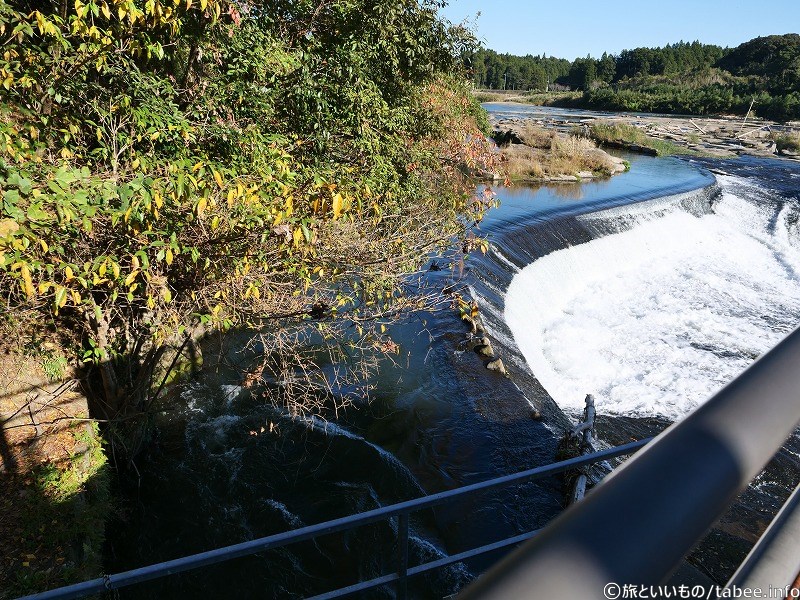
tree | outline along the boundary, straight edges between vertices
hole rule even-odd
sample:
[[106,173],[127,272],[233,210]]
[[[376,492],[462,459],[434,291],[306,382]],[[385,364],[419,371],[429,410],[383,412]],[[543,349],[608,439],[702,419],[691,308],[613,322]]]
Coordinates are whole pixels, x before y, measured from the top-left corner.
[[344,402],[315,358],[326,354],[352,371],[360,356],[388,347],[381,327],[403,310],[419,306],[424,299],[408,293],[404,275],[417,269],[429,251],[467,233],[486,207],[487,196],[472,197],[473,185],[462,174],[490,156],[479,132],[486,120],[468,93],[459,65],[475,48],[469,33],[438,19],[436,2],[369,0],[319,2],[286,0],[248,6],[216,0],[180,3],[93,0],[30,6],[21,1],[0,4],[0,32],[7,44],[0,65],[2,97],[0,180],[4,191],[0,224],[0,290],[15,319],[34,324],[50,321],[74,343],[96,377],[94,390],[107,419],[130,418],[158,405],[172,355],[179,354],[200,332],[246,326],[262,331],[263,357],[255,378],[293,413],[323,409],[322,401]]

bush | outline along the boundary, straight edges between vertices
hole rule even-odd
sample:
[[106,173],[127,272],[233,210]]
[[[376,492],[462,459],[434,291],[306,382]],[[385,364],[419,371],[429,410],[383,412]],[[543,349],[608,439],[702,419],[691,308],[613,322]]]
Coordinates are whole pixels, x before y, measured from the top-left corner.
[[[97,366],[109,417],[148,409],[153,403],[154,374],[168,348],[181,346],[201,330],[271,326],[262,371],[266,379],[309,372],[307,357],[348,344],[382,349],[381,325],[420,300],[405,294],[404,274],[418,268],[428,252],[462,234],[481,216],[487,202],[471,197],[472,186],[462,174],[490,156],[481,134],[487,119],[459,76],[457,55],[471,39],[438,19],[434,2],[332,2],[320,10],[314,2],[276,2],[254,9],[221,0],[180,3],[80,0],[27,13],[20,2],[0,4],[0,30],[8,39],[0,66],[0,83],[7,90],[0,109],[0,184],[4,190],[0,226],[0,284],[6,305],[34,323],[52,319],[63,332],[71,333],[85,360]],[[303,403],[282,395],[292,410],[303,410]],[[313,339],[301,333],[313,322],[319,335]],[[321,370],[307,379],[326,388]],[[309,342],[314,346],[307,354],[291,354]]]

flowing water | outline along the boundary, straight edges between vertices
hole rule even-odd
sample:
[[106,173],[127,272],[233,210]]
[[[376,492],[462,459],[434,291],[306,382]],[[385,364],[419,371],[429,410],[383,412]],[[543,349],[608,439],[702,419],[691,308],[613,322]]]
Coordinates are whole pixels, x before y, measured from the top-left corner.
[[[592,390],[606,413],[634,416],[662,416],[676,421],[729,381],[800,323],[800,239],[797,232],[798,204],[776,196],[775,192],[738,176],[717,175],[721,193],[707,214],[695,214],[678,204],[666,214],[661,214],[663,203],[625,211],[628,218],[636,214],[636,223],[628,230],[550,254],[525,267],[513,280],[506,294],[505,318],[529,366],[560,407],[574,413],[582,409],[582,393]],[[602,213],[585,216],[586,221],[615,218]]]
[[[184,387],[173,411],[159,420],[158,435],[132,471],[121,475],[121,518],[108,532],[107,572],[116,572],[326,520],[552,462],[559,437],[588,391],[597,394],[601,435],[610,443],[655,432],[697,405],[800,321],[800,255],[796,228],[800,168],[781,161],[693,161],[630,156],[631,170],[608,181],[555,187],[498,189],[502,206],[481,224],[492,245],[486,256],[473,256],[458,284],[478,299],[487,330],[511,374],[510,380],[486,371],[480,356],[464,347],[466,328],[453,312],[415,315],[391,331],[402,349],[396,364],[384,364],[372,402],[326,420],[296,420],[238,388],[242,375],[232,368],[213,369]],[[301,597],[393,571],[395,524],[386,522],[129,589],[120,595],[131,598],[232,598]],[[563,508],[563,481],[552,479],[466,499],[412,517],[411,565],[542,526]],[[708,544],[718,544],[693,561],[718,580],[753,539],[739,526],[774,511],[797,467],[796,456],[786,453]],[[454,592],[499,556],[454,566],[412,583],[411,597],[434,598]],[[240,361],[247,335],[228,337],[225,353]],[[450,280],[446,269],[429,273],[432,282]],[[532,405],[544,415],[541,421],[531,420]],[[367,597],[393,597],[390,588]]]

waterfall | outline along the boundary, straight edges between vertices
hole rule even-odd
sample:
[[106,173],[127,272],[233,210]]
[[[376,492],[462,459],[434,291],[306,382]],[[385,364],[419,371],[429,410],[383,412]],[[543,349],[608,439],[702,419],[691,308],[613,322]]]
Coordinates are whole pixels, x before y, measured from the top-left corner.
[[566,246],[536,259],[515,275],[506,292],[504,317],[516,343],[534,375],[562,409],[569,413],[581,412],[585,393],[595,393],[603,413],[637,417],[660,416],[674,421],[690,411],[734,377],[800,323],[800,247],[797,230],[798,204],[752,179],[719,174],[717,188],[578,216],[570,228],[583,234],[579,244]]

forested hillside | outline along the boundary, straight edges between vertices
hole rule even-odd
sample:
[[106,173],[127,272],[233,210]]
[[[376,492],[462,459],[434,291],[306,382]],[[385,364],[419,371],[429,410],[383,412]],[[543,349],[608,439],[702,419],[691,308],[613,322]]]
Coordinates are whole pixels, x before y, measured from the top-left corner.
[[332,387],[319,368],[320,356],[350,356],[385,348],[381,326],[405,308],[417,306],[418,299],[405,295],[402,276],[420,266],[429,251],[467,233],[486,206],[486,198],[473,198],[464,173],[482,159],[484,117],[461,74],[461,55],[474,49],[472,35],[437,18],[437,2],[430,0],[282,0],[245,4],[216,0],[0,0],[0,190],[0,284],[3,328],[20,336],[29,328],[51,331],[98,375],[93,388],[109,420],[149,410],[157,400],[165,353],[203,331],[267,325],[258,380],[292,382],[275,398],[295,412],[306,410]]
[[[599,59],[589,57],[577,59],[571,63],[559,59],[528,56],[522,57],[480,50],[468,59],[468,65],[472,69],[474,86],[481,88],[544,91],[552,83],[584,92],[582,96],[564,103],[572,106],[613,110],[700,114],[719,113],[746,113],[752,100],[756,115],[779,120],[800,119],[800,34],[787,34],[756,38],[732,49],[692,42],[681,42],[660,48],[638,48],[623,51],[618,55],[603,54]],[[547,75],[543,77],[544,65],[548,65]]]

